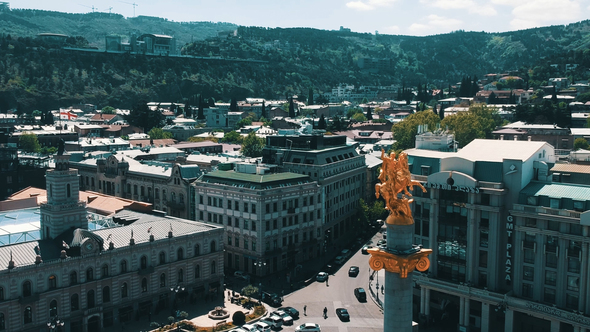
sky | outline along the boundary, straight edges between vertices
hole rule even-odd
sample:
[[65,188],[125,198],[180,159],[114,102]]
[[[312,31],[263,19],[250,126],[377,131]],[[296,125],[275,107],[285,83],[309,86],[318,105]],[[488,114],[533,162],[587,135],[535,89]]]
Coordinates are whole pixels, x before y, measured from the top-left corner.
[[565,25],[588,19],[590,15],[590,0],[299,0],[295,1],[281,0],[132,0],[125,1],[109,0],[20,0],[10,3],[11,8],[39,9],[75,13],[83,13],[95,11],[117,13],[127,17],[142,15],[160,17],[179,22],[198,21],[227,22],[245,26],[280,27],[308,27],[326,30],[337,30],[342,26],[356,32],[361,32],[421,36],[447,33],[458,30],[494,32],[511,31],[553,25]]

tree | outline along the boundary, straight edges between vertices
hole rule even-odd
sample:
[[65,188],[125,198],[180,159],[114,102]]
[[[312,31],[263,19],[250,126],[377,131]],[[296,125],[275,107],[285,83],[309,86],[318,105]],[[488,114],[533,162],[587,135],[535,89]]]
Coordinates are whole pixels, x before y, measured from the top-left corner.
[[146,101],[140,101],[132,108],[129,114],[125,117],[129,124],[142,128],[145,132],[149,132],[152,128],[157,127],[162,127],[165,118],[163,114],[158,110],[153,111],[149,109]]
[[110,106],[106,106],[102,108],[101,111],[102,114],[116,114],[116,111],[114,107]]
[[250,157],[258,157],[262,156],[262,151],[265,145],[264,140],[256,136],[255,132],[250,132],[244,139],[242,145],[241,152],[243,156]]
[[327,127],[325,118],[323,114],[322,114],[318,122],[317,128],[323,130],[325,130]]
[[243,118],[238,121],[235,126],[236,128],[234,129],[239,129],[244,127],[247,126],[252,125],[252,118],[250,117],[245,117],[247,118]]
[[329,103],[329,101],[325,95],[321,94],[317,97],[316,104],[320,105],[324,105]]
[[268,118],[268,116],[266,110],[265,101],[263,100],[261,108],[261,116],[259,117],[264,118]]
[[259,293],[259,288],[250,284],[243,288],[242,289],[242,294],[248,297],[249,302],[250,301],[250,297],[258,293]]
[[47,111],[43,113],[42,122],[44,124],[49,125],[53,125],[55,121],[54,118],[54,117],[51,111]]
[[204,112],[204,102],[202,98],[202,95],[199,95],[199,102],[197,118],[199,120],[203,120],[205,119]]
[[583,150],[588,150],[589,146],[589,145],[588,141],[584,138],[580,137],[580,138],[575,139],[573,148],[575,149],[573,150],[585,149]]
[[373,116],[372,115],[372,110],[370,106],[368,107],[367,108],[366,115],[366,119],[370,120],[368,121],[372,120]]
[[440,124],[440,119],[434,112],[427,110],[429,111],[420,112],[412,114],[400,122],[397,123],[392,126],[393,137],[396,142],[393,147],[394,150],[403,150],[415,147],[415,137],[417,133],[419,125],[427,124],[429,129],[434,129],[439,122]]
[[313,92],[313,88],[311,87],[309,88],[308,105],[314,105]]
[[225,143],[230,143],[241,144],[243,140],[242,136],[237,132],[235,131],[231,131],[226,133],[225,134],[221,141]]
[[33,133],[29,133],[25,132],[19,137],[19,141],[18,145],[21,150],[32,153],[33,152],[38,152],[42,149],[39,143],[37,135]]
[[294,107],[293,99],[292,96],[289,100],[289,107],[288,116],[291,118],[295,118],[295,114]]
[[148,133],[150,139],[169,139],[173,137],[172,133],[163,131],[161,128],[153,127]]
[[236,311],[232,316],[232,321],[233,325],[239,326],[245,324],[246,316],[242,311]]
[[483,104],[476,104],[471,106],[467,112],[459,112],[456,114],[445,117],[441,122],[441,127],[447,127],[455,134],[455,139],[458,143],[460,147],[464,147],[476,138],[491,138],[491,133],[497,126],[501,124],[501,119],[498,115],[495,110]]
[[367,121],[367,119],[363,113],[356,113],[352,116],[352,120],[356,122],[362,122]]
[[192,107],[190,102],[191,101],[187,99],[185,103],[184,112],[184,114],[185,118],[189,118],[189,119],[193,117]]
[[492,91],[489,96],[488,99],[488,104],[494,105],[492,104],[497,104],[497,98],[496,94]]
[[229,110],[232,112],[238,112],[237,100],[234,98],[232,98],[230,104]]
[[443,120],[445,116],[445,111],[444,113],[445,107],[445,106],[441,104],[440,106],[439,115],[438,113],[440,120]]

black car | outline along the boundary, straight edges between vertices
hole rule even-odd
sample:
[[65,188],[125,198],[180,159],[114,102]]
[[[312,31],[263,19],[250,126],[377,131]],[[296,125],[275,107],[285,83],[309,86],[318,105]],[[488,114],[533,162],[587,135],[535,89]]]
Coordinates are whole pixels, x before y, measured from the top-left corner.
[[348,309],[342,308],[337,308],[336,311],[337,316],[343,321],[348,321],[350,320],[350,316],[347,310]]
[[351,277],[356,277],[359,273],[359,267],[357,266],[352,266],[349,268],[348,275]]
[[281,297],[276,294],[271,294],[266,292],[262,292],[262,301],[274,307],[278,307],[282,304],[282,300]]
[[360,302],[366,302],[366,293],[364,289],[364,288],[359,287],[354,289],[354,294]]
[[277,310],[281,310],[285,312],[291,316],[294,320],[299,318],[299,311],[296,309],[292,307],[281,307]]

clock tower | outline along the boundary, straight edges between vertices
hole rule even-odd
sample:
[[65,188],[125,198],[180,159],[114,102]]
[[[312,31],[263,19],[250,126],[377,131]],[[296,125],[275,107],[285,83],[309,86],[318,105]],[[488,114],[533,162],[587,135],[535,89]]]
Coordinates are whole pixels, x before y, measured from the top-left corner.
[[88,228],[86,205],[85,201],[80,201],[79,196],[79,178],[77,169],[69,169],[69,164],[70,154],[64,154],[63,147],[63,141],[61,141],[57,155],[54,156],[55,164],[55,169],[49,170],[46,173],[47,202],[41,204],[40,209],[41,218],[40,221],[41,230],[40,228],[41,239],[53,239],[72,227],[86,229]]

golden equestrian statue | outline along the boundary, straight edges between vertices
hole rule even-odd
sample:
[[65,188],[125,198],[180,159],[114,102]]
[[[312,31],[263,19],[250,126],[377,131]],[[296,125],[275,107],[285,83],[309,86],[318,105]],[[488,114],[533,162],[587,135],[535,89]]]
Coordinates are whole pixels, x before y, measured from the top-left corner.
[[[401,152],[396,160],[394,151],[388,157],[383,149],[381,157],[383,162],[379,177],[377,178],[382,182],[375,185],[375,194],[377,198],[383,197],[386,205],[386,209],[389,210],[389,215],[386,221],[388,224],[401,225],[409,225],[413,224],[413,220],[409,204],[413,202],[412,196],[408,189],[412,190],[414,186],[419,186],[426,193],[426,189],[418,181],[412,180],[409,169],[407,153]],[[402,197],[398,197],[400,193]]]

